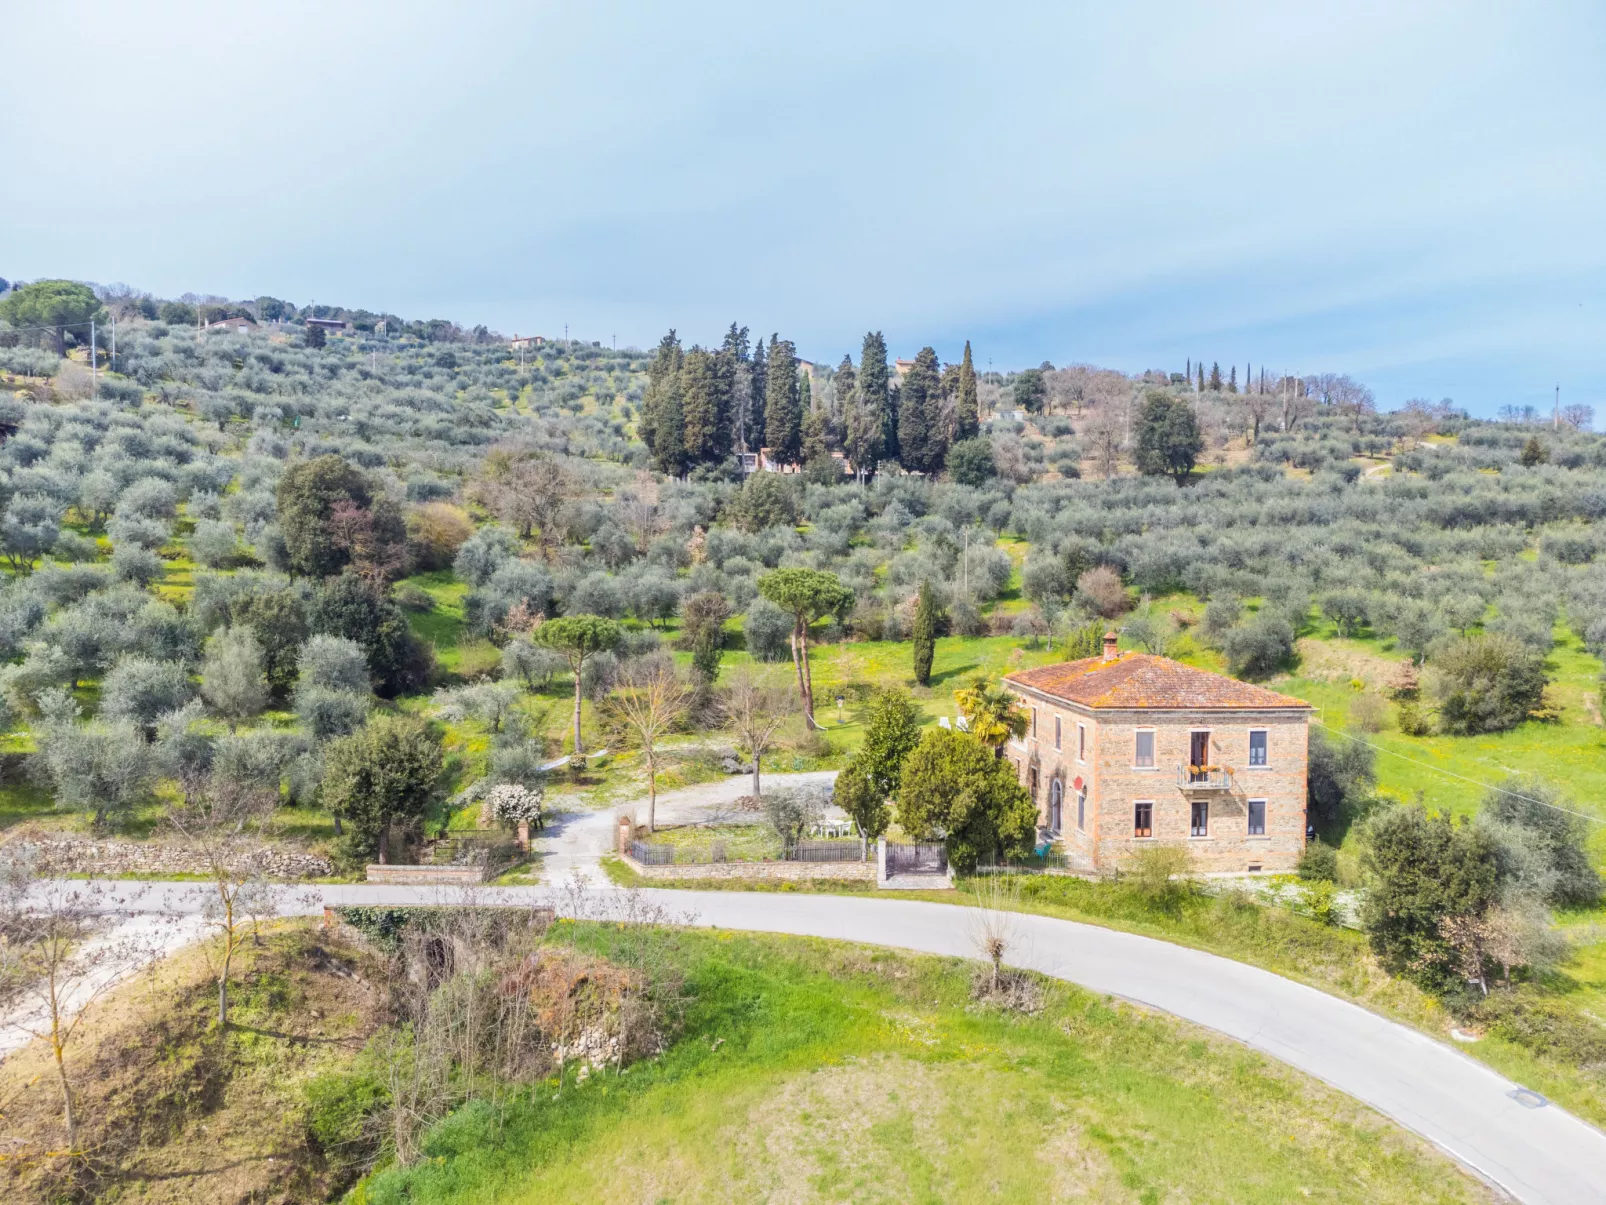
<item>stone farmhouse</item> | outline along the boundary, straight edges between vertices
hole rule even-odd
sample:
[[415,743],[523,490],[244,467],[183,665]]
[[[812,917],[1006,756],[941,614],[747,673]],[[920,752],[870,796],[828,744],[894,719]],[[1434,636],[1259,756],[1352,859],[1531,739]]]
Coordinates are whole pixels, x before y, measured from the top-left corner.
[[1029,720],[1025,737],[1010,742],[1005,751],[1038,807],[1040,829],[1063,846],[1073,866],[1085,869],[1113,869],[1137,849],[1156,843],[1185,845],[1205,872],[1286,871],[1293,869],[1305,846],[1307,827],[1307,762],[1309,703],[1156,655],[1117,651],[1115,633],[1105,635],[1104,655],[1006,674],[1003,683],[1019,697]]

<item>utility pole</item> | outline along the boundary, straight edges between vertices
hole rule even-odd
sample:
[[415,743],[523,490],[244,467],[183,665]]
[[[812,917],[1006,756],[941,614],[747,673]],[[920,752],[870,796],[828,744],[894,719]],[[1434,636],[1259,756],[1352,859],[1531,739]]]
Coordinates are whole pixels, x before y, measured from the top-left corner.
[[1553,430],[1559,430],[1559,382],[1555,388],[1555,401],[1553,413]]
[[110,370],[116,372],[116,313],[113,309],[112,314],[111,343],[110,350]]
[[565,333],[564,337],[565,349],[566,353],[569,351],[569,327],[567,323],[565,323],[564,328]]
[[98,396],[98,379],[96,371],[97,366],[96,341],[96,328],[95,321],[92,317],[90,324],[91,328],[91,338],[89,348],[89,358],[92,380],[92,396]]

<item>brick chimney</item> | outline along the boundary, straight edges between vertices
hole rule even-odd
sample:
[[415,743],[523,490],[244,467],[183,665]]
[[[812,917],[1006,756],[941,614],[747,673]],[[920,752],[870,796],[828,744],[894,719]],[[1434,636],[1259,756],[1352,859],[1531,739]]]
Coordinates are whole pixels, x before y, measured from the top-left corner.
[[1118,655],[1117,650],[1118,636],[1114,630],[1107,630],[1103,639],[1103,662],[1110,662],[1116,659]]

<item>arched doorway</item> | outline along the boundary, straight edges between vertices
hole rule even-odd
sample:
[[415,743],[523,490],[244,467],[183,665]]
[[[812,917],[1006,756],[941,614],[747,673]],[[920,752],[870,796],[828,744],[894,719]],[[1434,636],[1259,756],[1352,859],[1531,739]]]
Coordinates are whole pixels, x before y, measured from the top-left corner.
[[1051,781],[1049,796],[1048,821],[1049,831],[1055,835],[1062,831],[1063,780],[1056,775]]

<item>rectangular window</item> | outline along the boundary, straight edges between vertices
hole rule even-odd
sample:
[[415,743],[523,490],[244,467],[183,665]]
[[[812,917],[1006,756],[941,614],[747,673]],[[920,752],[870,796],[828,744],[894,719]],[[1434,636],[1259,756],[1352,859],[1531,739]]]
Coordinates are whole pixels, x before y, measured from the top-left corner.
[[1190,837],[1203,837],[1208,836],[1209,803],[1205,801],[1193,801],[1191,807]]
[[1087,795],[1087,789],[1083,788],[1077,791],[1077,830],[1085,832],[1085,814]]
[[1266,767],[1268,763],[1268,730],[1250,730],[1249,737],[1249,755],[1248,764],[1252,767]]
[[1037,723],[1038,719],[1038,712],[1035,707],[1031,709],[1031,735],[1033,739],[1037,739],[1038,729]]
[[1155,764],[1155,732],[1151,729],[1143,729],[1137,731],[1135,735],[1135,752],[1134,767],[1139,768],[1153,768]]
[[1056,751],[1060,751],[1061,747],[1061,717],[1056,714],[1054,722],[1054,747]]
[[1077,755],[1078,761],[1085,762],[1086,758],[1086,730],[1085,725],[1078,724],[1078,748]]
[[1248,805],[1248,826],[1247,831],[1249,836],[1265,836],[1265,822],[1266,800],[1249,800]]
[[1134,837],[1141,838],[1148,838],[1153,836],[1153,802],[1136,802],[1134,808]]

